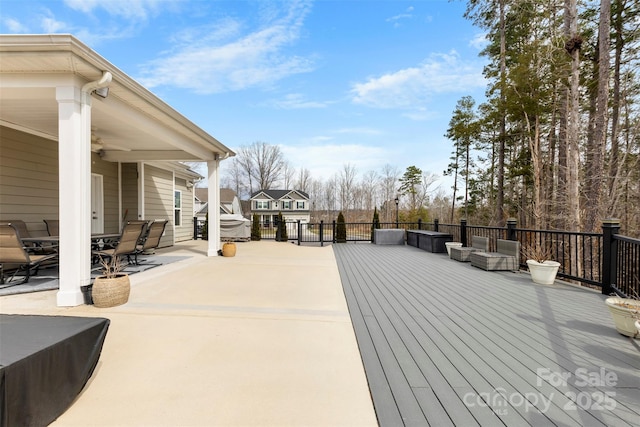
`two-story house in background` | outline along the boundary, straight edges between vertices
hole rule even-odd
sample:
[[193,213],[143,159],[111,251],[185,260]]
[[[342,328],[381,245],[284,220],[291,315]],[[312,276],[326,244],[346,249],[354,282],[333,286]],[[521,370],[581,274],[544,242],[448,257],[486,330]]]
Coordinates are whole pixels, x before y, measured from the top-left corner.
[[250,199],[251,207],[251,213],[259,215],[260,222],[266,227],[270,226],[277,223],[277,215],[281,212],[285,221],[294,222],[299,220],[305,224],[310,222],[310,203],[308,194],[302,191],[296,190],[259,190],[251,195]]

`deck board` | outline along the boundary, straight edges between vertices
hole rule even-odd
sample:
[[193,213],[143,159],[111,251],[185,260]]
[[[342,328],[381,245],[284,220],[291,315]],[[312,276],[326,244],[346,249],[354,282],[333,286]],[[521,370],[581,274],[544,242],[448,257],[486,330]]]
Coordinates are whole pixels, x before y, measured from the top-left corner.
[[[485,271],[450,259],[444,254],[433,254],[408,246],[385,246],[366,244],[334,244],[334,250],[379,423],[383,426],[412,425],[495,425],[628,426],[637,425],[640,418],[640,345],[616,333],[602,295],[567,285],[542,286],[533,284],[526,273]],[[577,382],[576,375],[579,369],[592,376],[599,374],[601,367],[617,376],[615,383],[588,387]],[[571,375],[566,384],[554,384],[540,378],[540,369],[556,374]],[[593,406],[608,392],[607,407]],[[573,408],[572,401],[582,399]]]

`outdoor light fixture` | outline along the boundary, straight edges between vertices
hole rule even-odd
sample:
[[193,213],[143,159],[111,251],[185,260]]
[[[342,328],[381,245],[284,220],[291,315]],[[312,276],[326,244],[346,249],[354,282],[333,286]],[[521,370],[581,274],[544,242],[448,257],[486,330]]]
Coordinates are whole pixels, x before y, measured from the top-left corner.
[[395,198],[396,210],[396,227],[398,230],[399,226],[399,198],[397,197]]
[[107,85],[106,87],[98,88],[94,91],[95,94],[103,98],[107,98],[107,97],[109,93],[109,88]]

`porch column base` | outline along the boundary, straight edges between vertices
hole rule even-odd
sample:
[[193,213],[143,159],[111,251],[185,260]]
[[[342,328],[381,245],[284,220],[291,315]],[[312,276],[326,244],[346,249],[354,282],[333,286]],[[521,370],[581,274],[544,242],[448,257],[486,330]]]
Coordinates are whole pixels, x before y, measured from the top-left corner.
[[64,307],[71,307],[80,305],[84,304],[84,298],[82,293],[79,289],[77,290],[62,290],[57,293],[57,306]]

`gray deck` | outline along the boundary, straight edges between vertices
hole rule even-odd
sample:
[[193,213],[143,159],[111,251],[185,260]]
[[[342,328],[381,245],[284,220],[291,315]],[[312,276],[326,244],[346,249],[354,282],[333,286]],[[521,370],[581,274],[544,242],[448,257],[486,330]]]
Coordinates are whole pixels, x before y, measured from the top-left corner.
[[[380,426],[473,426],[529,426],[636,426],[640,425],[640,340],[634,341],[617,333],[601,294],[566,285],[534,285],[527,273],[497,272],[486,271],[449,259],[446,254],[433,254],[408,246],[380,246],[368,244],[342,244],[333,246]],[[570,375],[563,384],[560,375]]]

